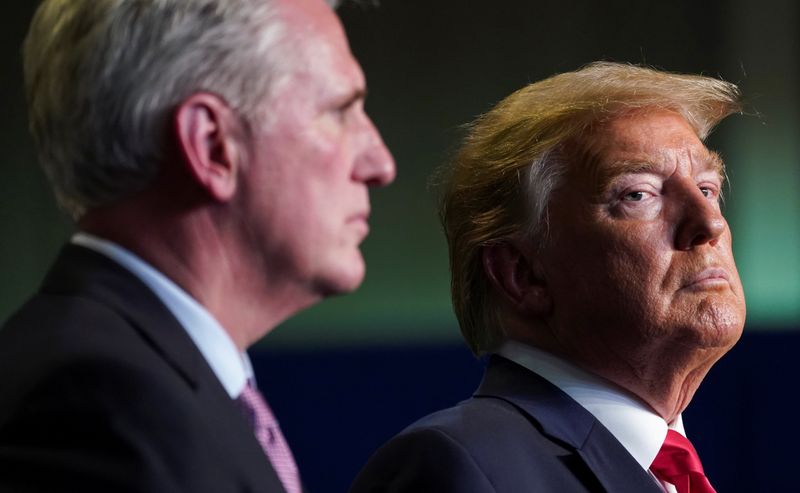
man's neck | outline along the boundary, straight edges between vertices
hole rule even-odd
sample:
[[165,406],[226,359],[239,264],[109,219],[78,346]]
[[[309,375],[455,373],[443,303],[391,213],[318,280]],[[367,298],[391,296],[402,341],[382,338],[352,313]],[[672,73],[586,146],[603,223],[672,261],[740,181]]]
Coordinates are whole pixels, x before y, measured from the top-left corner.
[[210,215],[195,211],[172,214],[168,211],[144,215],[141,209],[131,210],[123,205],[114,208],[89,212],[78,224],[81,230],[119,245],[133,253],[159,271],[195,299],[219,321],[239,349],[244,350],[265,335],[286,318],[317,301],[299,286],[269,278],[269,274],[258,268],[258,263],[248,261],[253,256],[233,236],[225,234]]

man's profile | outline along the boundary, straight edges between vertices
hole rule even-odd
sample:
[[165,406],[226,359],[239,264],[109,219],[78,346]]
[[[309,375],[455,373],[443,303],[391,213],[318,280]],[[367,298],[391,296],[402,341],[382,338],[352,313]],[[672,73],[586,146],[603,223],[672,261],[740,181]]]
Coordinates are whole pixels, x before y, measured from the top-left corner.
[[74,217],[78,232],[62,250],[38,292],[0,328],[0,491],[301,492],[302,480],[287,443],[254,380],[245,350],[287,317],[331,295],[353,291],[366,272],[359,246],[368,233],[369,187],[389,184],[395,176],[394,161],[364,109],[365,80],[332,7],[320,0],[44,0],[35,15],[24,45],[25,78],[31,128],[43,167],[62,206]]

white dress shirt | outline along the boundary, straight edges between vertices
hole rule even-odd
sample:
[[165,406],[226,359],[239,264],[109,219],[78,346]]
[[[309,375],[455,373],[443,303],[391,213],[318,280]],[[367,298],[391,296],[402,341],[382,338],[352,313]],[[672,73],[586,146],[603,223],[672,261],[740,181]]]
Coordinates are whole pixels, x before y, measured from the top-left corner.
[[197,347],[231,398],[235,399],[240,395],[248,380],[254,380],[253,370],[247,353],[239,351],[229,335],[212,315],[198,302],[185,291],[167,277],[136,255],[115,243],[84,233],[79,232],[72,237],[71,242],[107,256],[131,272],[153,291],[175,317]]
[[[682,419],[680,415],[670,424],[641,401],[626,393],[607,380],[586,371],[569,362],[544,351],[516,341],[506,341],[496,353],[536,373],[560,389],[597,418],[611,433],[643,468],[648,472],[666,437],[669,428],[685,435]],[[676,493],[674,485],[658,480],[652,476],[665,492]]]

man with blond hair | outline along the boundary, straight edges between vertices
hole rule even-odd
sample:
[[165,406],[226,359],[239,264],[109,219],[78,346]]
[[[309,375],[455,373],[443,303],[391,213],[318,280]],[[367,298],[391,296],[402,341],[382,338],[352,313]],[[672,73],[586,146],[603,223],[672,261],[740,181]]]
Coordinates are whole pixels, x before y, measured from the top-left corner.
[[681,416],[710,367],[738,341],[745,319],[744,297],[731,249],[731,233],[720,209],[724,170],[720,156],[706,148],[703,141],[719,121],[740,109],[735,85],[702,76],[672,74],[630,65],[601,62],[535,83],[515,92],[473,123],[447,175],[441,212],[450,252],[453,304],[465,339],[476,354],[490,354],[484,379],[471,399],[422,419],[400,433],[374,455],[354,483],[352,492],[503,492],[648,492],[709,493],[714,491],[684,430]]
[[366,82],[333,9],[322,0],[45,0],[35,14],[23,50],[31,127],[42,163],[61,205],[74,217],[78,230],[56,260],[39,290],[0,331],[0,492],[274,492],[301,493],[302,480],[289,445],[254,380],[246,349],[289,316],[329,296],[354,290],[366,271],[359,246],[368,233],[369,187],[388,184],[395,176],[394,162],[363,107]]

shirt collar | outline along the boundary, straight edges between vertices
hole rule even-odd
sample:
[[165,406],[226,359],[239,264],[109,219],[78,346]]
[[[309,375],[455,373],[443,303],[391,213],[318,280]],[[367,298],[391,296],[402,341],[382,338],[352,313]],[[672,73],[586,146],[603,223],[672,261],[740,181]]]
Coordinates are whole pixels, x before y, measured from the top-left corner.
[[607,380],[588,372],[565,360],[544,351],[516,341],[506,341],[496,353],[536,373],[560,389],[586,409],[602,423],[644,469],[648,470],[659,451],[670,428],[685,436],[682,419],[680,415],[669,425],[657,414],[642,402],[623,391]]
[[80,231],[72,237],[71,242],[109,257],[128,270],[149,287],[164,304],[178,321],[197,347],[231,398],[237,398],[248,380],[253,380],[253,370],[247,353],[238,350],[229,335],[213,316],[198,302],[185,291],[159,271],[132,252],[114,243]]

